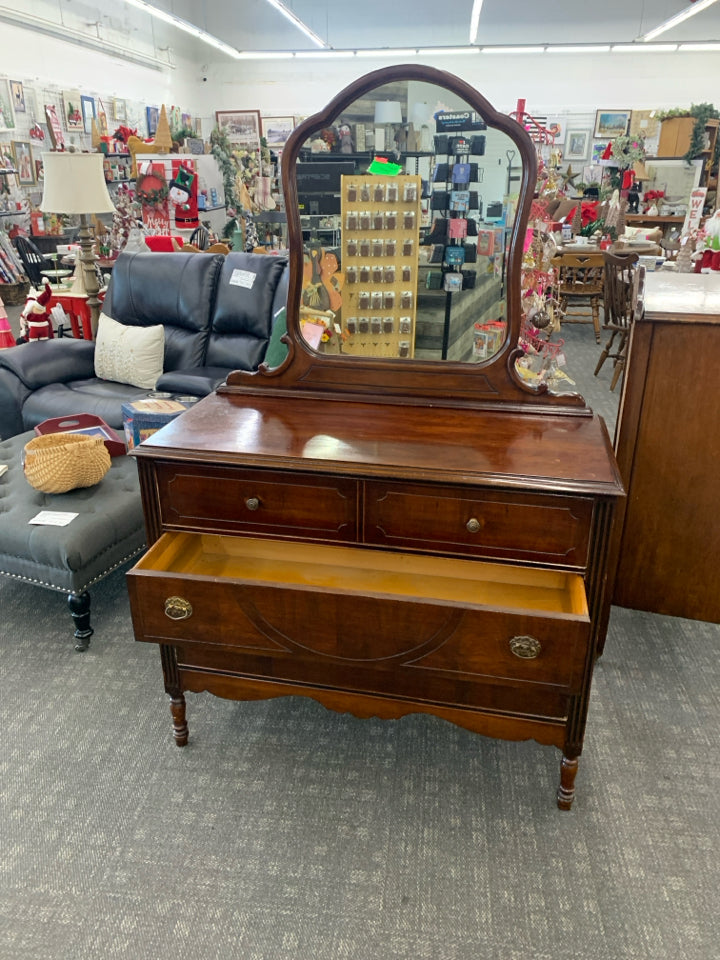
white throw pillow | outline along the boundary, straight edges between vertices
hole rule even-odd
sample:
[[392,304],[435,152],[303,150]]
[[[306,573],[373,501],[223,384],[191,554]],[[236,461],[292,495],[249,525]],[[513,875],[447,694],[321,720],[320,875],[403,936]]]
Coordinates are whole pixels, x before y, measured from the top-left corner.
[[160,325],[146,327],[126,326],[101,313],[99,319],[94,358],[95,375],[99,378],[142,388],[152,389],[163,372],[164,348],[164,327]]

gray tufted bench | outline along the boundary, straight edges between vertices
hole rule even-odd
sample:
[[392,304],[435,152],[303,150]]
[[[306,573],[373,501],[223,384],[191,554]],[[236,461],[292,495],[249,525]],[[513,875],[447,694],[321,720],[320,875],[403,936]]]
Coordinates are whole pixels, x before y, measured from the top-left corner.
[[[90,626],[90,599],[88,588],[140,552],[146,543],[136,464],[131,457],[113,457],[111,469],[98,485],[55,495],[44,494],[31,487],[25,479],[21,459],[22,449],[35,433],[27,432],[0,442],[0,465],[7,464],[8,470],[0,478],[0,574],[69,594],[68,602],[75,625],[76,650],[86,650],[93,632]],[[66,526],[31,525],[28,521],[42,510],[67,511],[79,514]]]

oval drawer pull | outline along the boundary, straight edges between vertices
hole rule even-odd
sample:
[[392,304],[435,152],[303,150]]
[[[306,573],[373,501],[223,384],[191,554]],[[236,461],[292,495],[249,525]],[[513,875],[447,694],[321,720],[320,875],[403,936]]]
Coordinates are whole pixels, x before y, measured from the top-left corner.
[[181,597],[173,596],[166,599],[164,605],[164,611],[167,617],[176,621],[188,619],[192,615],[193,609],[190,602]]
[[539,656],[542,648],[540,642],[536,639],[530,636],[517,636],[510,639],[509,643],[511,651],[514,655],[522,659],[533,659]]
[[473,517],[468,520],[466,524],[466,529],[471,533],[476,533],[480,531],[482,527],[482,522],[476,518]]
[[259,509],[260,505],[260,500],[256,497],[249,497],[245,502],[247,509],[251,511],[255,511]]

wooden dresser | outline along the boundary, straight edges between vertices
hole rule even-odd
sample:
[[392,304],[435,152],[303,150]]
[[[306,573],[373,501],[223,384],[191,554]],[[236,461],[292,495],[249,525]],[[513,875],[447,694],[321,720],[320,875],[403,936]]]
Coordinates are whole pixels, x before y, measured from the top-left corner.
[[720,513],[718,507],[720,452],[720,392],[715,385],[720,369],[720,274],[678,274],[661,271],[646,274],[645,315],[635,323],[632,334],[616,435],[616,453],[628,495],[619,512],[613,555],[618,557],[613,602],[620,606],[720,623]]
[[399,91],[401,79],[441,85],[425,99],[455,93],[499,132],[524,160],[520,202],[508,260],[508,337],[493,358],[475,364],[316,354],[304,341],[299,320],[303,262],[299,217],[288,216],[291,264],[286,362],[253,374],[234,372],[217,394],[206,398],[135,449],[151,548],[128,576],[136,639],[159,644],[177,744],[188,742],[184,692],[188,690],[241,700],[301,694],[360,717],[397,718],[413,712],[425,712],[488,736],[553,745],[562,751],[558,806],[569,810],[584,734],[593,669],[605,619],[607,560],[612,515],[622,487],[605,425],[577,396],[556,397],[525,383],[515,369],[521,317],[519,273],[524,232],[536,177],[534,149],[524,130],[460,81],[431,68],[404,66],[376,72],[352,85],[323,111],[296,130],[282,156],[287,210],[298,209],[294,168],[301,146],[357,102]]

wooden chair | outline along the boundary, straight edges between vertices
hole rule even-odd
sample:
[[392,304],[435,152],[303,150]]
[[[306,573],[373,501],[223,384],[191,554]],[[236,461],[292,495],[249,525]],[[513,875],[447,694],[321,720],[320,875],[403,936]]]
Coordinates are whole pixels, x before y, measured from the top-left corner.
[[601,354],[594,372],[596,377],[608,357],[613,360],[614,367],[610,389],[614,390],[624,370],[628,340],[638,295],[636,278],[639,256],[636,252],[620,255],[604,252],[604,294],[605,328],[611,331],[610,337]]
[[596,342],[600,344],[600,324],[599,311],[603,290],[604,268],[603,254],[599,251],[591,251],[587,253],[571,252],[560,252],[551,261],[557,275],[557,294],[563,316],[562,323],[593,323]]

